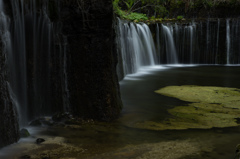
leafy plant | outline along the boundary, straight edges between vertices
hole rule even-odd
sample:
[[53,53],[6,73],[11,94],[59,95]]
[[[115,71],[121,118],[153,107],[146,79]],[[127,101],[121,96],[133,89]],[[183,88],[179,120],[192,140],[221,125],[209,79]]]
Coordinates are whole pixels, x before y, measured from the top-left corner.
[[[144,20],[142,21],[147,20],[148,20],[148,16],[147,18],[146,14],[139,13],[133,12],[130,11],[132,10],[126,11],[121,10],[121,9],[118,4],[119,4],[119,0],[114,0],[113,3],[114,10],[116,14],[120,16],[121,18],[130,20],[135,21],[135,20],[137,21]],[[129,4],[129,8],[131,6],[132,8],[134,4],[134,0],[133,3]],[[132,6],[130,5],[133,4]]]
[[177,20],[182,20],[183,18],[183,16],[177,16]]

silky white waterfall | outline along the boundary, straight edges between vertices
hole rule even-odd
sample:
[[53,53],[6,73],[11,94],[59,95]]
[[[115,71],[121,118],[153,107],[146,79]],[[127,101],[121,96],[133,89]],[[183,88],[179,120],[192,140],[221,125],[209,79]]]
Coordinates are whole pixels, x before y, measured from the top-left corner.
[[176,50],[174,41],[173,36],[173,31],[172,27],[167,26],[162,24],[162,30],[164,31],[162,31],[164,38],[166,47],[166,51],[167,63],[170,64],[176,64],[178,63],[178,59]]
[[151,31],[147,25],[143,23],[141,24],[137,24],[125,22],[119,19],[118,20],[118,28],[119,36],[117,41],[119,48],[122,61],[124,76],[128,74],[136,73],[139,69],[140,67],[144,66],[148,66],[155,65],[157,60],[156,55],[156,50],[154,42]]
[[229,19],[227,19],[226,22],[226,44],[227,52],[226,50],[227,58],[227,64],[230,64],[230,39],[231,41],[230,36],[230,28]]

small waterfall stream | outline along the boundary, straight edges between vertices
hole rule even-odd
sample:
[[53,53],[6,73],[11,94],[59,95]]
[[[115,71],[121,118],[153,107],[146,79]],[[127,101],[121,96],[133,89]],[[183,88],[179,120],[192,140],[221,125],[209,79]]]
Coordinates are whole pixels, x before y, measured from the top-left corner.
[[[49,115],[57,109],[61,110],[60,105],[57,106],[60,108],[53,108],[53,90],[54,88],[51,74],[55,72],[59,72],[60,82],[59,82],[62,86],[61,93],[62,91],[62,98],[64,107],[63,109],[67,111],[69,110],[69,99],[67,76],[67,56],[66,52],[67,40],[66,36],[62,41],[58,36],[62,26],[58,24],[54,24],[50,19],[48,15],[48,6],[49,0],[43,0],[40,2],[33,0],[26,1],[22,0],[18,1],[14,0],[10,2],[12,9],[13,20],[11,21],[5,14],[3,9],[5,4],[0,0],[0,37],[4,43],[3,50],[6,55],[9,74],[9,92],[11,93],[12,101],[18,109],[19,121],[22,126],[27,125],[28,121],[40,116]],[[58,54],[61,62],[54,61]],[[55,50],[55,45],[59,45],[60,49]],[[55,51],[59,51],[61,53],[55,53]],[[59,70],[53,70],[61,68]]]
[[154,41],[151,32],[149,28],[146,24],[138,24],[130,23],[130,24],[122,22],[119,18],[118,21],[118,30],[119,34],[117,42],[118,44],[123,65],[123,72],[124,76],[128,74],[136,73],[141,66],[154,65],[156,64],[157,59],[156,55],[156,51]]
[[230,64],[230,28],[229,19],[227,19],[226,22],[226,38],[227,52],[227,64]]
[[175,45],[173,37],[173,27],[171,26],[167,26],[162,24],[162,29],[163,37],[162,41],[165,43],[165,48],[164,48],[166,51],[166,60],[168,64],[177,64],[178,62],[177,54]]

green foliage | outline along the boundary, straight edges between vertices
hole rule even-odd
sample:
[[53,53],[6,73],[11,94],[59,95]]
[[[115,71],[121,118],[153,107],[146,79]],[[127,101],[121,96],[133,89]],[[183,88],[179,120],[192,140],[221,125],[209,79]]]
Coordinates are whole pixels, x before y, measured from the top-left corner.
[[133,0],[126,0],[128,1],[124,1],[124,2],[126,5],[128,9],[128,11],[130,11],[132,7],[133,6],[135,1]]
[[137,13],[133,12],[129,14],[130,13],[120,10],[119,13],[121,14],[118,14],[121,18],[126,19],[133,21],[135,20],[139,21],[143,20],[142,21],[148,20],[148,18],[145,14]]
[[[114,10],[117,15],[124,19],[127,19],[133,21],[143,21],[148,20],[148,16],[147,18],[146,14],[138,13],[134,12],[126,11],[121,10],[121,9],[118,4],[119,4],[119,0],[114,0],[113,3]],[[126,3],[130,5],[127,7],[132,7],[130,6],[134,4],[132,2],[130,3]],[[131,0],[127,1],[130,2],[130,1]]]
[[[114,9],[115,13],[119,15],[122,18],[131,20],[135,21],[136,20],[147,20],[147,16],[151,17],[149,20],[157,20],[151,16],[154,16],[158,18],[162,18],[167,17],[167,18],[174,17],[177,15],[183,15],[201,10],[202,9],[207,11],[210,10],[215,9],[219,7],[232,7],[237,8],[234,6],[240,6],[240,0],[113,0]],[[183,19],[183,17],[182,17],[175,18],[179,20]]]
[[134,20],[148,20],[148,16],[147,18],[146,14],[144,14],[132,12],[133,13],[131,13],[127,15],[125,15],[126,20],[127,19]]
[[159,5],[161,6],[156,6],[155,8],[156,14],[160,15],[158,16],[161,17],[166,17],[164,16],[168,15],[169,11],[163,6]]
[[182,20],[183,18],[183,16],[177,16],[177,20]]
[[203,0],[202,2],[205,8],[212,8],[214,6],[214,2],[212,1],[207,0]]

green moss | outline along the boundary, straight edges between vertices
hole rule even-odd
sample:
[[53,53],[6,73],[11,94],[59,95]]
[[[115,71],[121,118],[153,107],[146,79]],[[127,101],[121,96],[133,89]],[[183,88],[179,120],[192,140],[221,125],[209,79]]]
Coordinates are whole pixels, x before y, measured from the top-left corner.
[[176,129],[183,129],[196,128],[207,129],[215,127],[227,127],[238,126],[239,124],[236,119],[240,117],[240,90],[235,88],[217,87],[193,86],[185,85],[187,86],[172,86],[166,87],[154,92],[167,96],[177,98],[184,101],[191,102],[185,106],[180,105],[168,110],[170,116],[159,122],[146,120],[140,121],[133,121],[128,123],[127,126],[136,128],[145,129],[157,130]]
[[177,16],[177,20],[182,20],[183,18],[183,16]]
[[145,21],[148,20],[148,16],[147,18],[146,14],[139,13],[127,11],[124,11],[119,7],[118,2],[119,4],[119,0],[114,0],[113,3],[113,7],[114,11],[120,18],[129,20],[137,22],[141,21]]
[[186,106],[179,106],[169,110],[168,111],[173,117],[169,119],[170,125],[176,126],[177,129],[182,128],[201,128],[224,127],[235,126],[239,125],[235,118],[239,118],[240,108],[240,94],[239,89],[232,88],[216,87],[189,86],[170,86],[161,89],[155,92],[157,93],[168,96],[177,98],[189,102],[194,102]]

